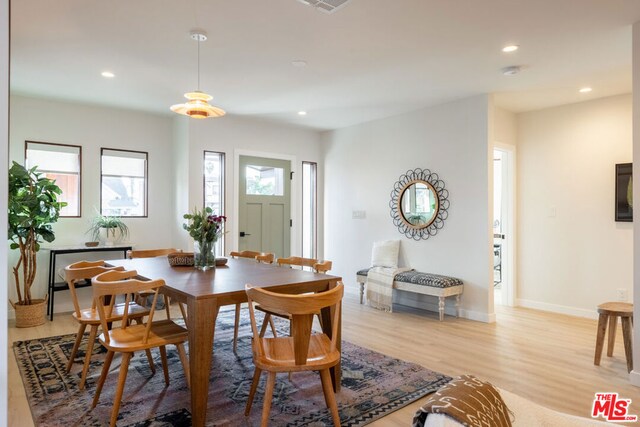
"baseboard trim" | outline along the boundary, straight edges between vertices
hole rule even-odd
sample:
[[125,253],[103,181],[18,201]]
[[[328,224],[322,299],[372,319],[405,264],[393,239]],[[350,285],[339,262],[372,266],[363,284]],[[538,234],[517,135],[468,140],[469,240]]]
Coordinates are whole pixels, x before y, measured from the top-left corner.
[[598,317],[597,311],[555,304],[523,299],[517,299],[516,304],[518,306],[562,314],[586,318],[597,319]]
[[640,387],[640,370],[632,370],[629,375],[630,383],[635,386],[638,387]]

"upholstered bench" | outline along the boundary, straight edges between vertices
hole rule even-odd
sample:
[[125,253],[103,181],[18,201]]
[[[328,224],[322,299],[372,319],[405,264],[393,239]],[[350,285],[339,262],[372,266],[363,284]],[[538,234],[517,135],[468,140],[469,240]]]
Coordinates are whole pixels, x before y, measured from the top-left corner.
[[[455,296],[455,303],[457,316],[459,316],[460,295],[462,294],[464,285],[462,280],[452,277],[414,271],[408,271],[397,274],[394,279],[393,286],[394,289],[425,295],[438,297],[439,317],[440,321],[444,319],[445,298]],[[360,304],[363,304],[364,290],[369,268],[357,271],[357,281],[360,286]]]

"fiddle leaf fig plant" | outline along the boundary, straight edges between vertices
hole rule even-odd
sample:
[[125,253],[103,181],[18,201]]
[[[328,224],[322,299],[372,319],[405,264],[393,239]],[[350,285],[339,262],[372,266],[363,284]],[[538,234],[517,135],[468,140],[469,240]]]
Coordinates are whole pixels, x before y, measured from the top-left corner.
[[31,289],[34,282],[37,269],[37,255],[42,241],[53,242],[55,238],[52,226],[58,220],[61,208],[68,204],[57,200],[62,191],[56,184],[54,180],[49,179],[36,172],[37,167],[27,169],[14,161],[9,171],[8,208],[8,237],[11,242],[10,249],[19,249],[20,255],[17,264],[13,267],[13,271],[19,304],[24,305],[30,305],[32,300]]

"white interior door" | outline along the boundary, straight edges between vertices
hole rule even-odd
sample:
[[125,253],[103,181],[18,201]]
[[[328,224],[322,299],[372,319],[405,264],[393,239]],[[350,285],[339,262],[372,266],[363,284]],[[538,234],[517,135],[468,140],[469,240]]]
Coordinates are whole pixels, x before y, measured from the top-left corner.
[[287,160],[272,159],[248,156],[240,156],[239,161],[239,235],[238,246],[240,251],[249,250],[275,253],[276,257],[288,257],[290,253],[291,209],[291,162]]
[[514,255],[515,243],[515,151],[510,149],[496,148],[494,152],[494,248],[494,300],[496,304],[509,305],[514,305],[515,301],[514,283],[515,271],[515,259]]

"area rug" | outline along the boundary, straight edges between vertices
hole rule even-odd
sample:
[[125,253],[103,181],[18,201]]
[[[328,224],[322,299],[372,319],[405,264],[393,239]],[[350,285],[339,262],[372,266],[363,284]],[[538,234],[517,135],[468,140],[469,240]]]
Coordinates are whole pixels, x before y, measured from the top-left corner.
[[[74,334],[40,339],[14,342],[14,351],[24,383],[34,422],[37,426],[108,426],[119,367],[120,356],[115,357],[97,408],[89,410],[106,351],[97,342],[85,390],[78,390],[84,344],[69,375],[64,372],[74,341]],[[342,341],[342,387],[337,397],[342,426],[363,426],[388,414],[434,391],[449,381],[448,376]],[[207,426],[259,426],[266,375],[262,379],[249,418],[243,415],[254,369],[252,362],[250,326],[247,311],[243,310],[237,353],[232,352],[233,311],[224,311],[218,316],[209,391]],[[143,352],[134,356],[130,365],[118,421],[118,426],[191,426],[190,395],[175,347],[167,347],[171,385],[165,386],[158,350],[153,352],[157,372],[153,376]],[[270,426],[300,426],[319,427],[332,425],[331,416],[326,408],[318,373],[294,373],[290,380],[286,374],[278,376],[272,404]],[[280,322],[277,327],[286,333],[287,322]]]

